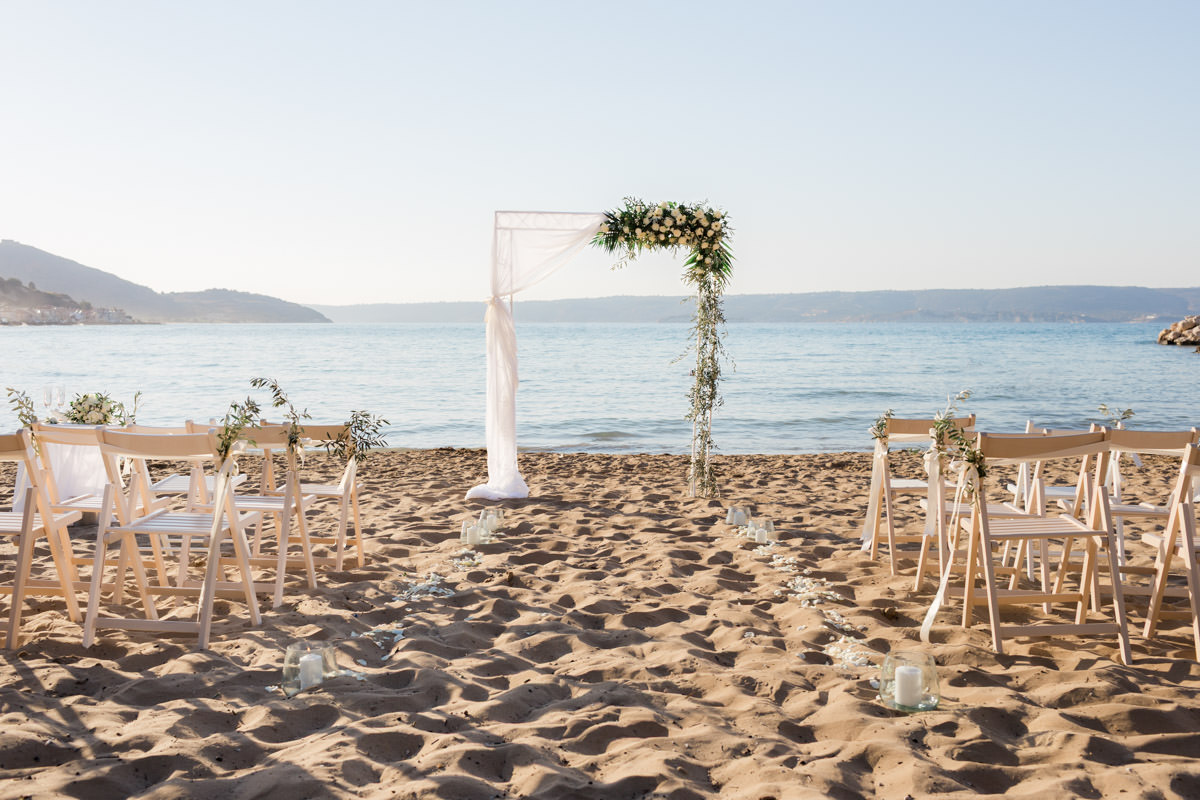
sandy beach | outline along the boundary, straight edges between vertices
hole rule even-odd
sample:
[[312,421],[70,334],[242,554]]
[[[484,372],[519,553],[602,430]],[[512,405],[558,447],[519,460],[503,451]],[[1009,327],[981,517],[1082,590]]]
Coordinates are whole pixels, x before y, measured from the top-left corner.
[[[506,516],[498,538],[464,555],[459,522],[488,504],[462,498],[486,473],[483,451],[443,449],[376,454],[362,469],[362,499],[370,559],[366,568],[324,572],[315,592],[292,577],[285,605],[251,628],[241,608],[221,602],[210,651],[196,652],[191,639],[109,631],[88,651],[57,600],[31,597],[20,646],[0,656],[0,798],[532,798],[695,799],[1058,797],[1200,797],[1200,672],[1187,631],[1174,624],[1153,642],[1141,639],[1138,605],[1132,606],[1134,665],[1123,666],[1111,639],[1020,639],[998,658],[983,626],[957,627],[957,605],[942,612],[930,646],[917,642],[917,630],[933,590],[912,592],[912,561],[897,578],[858,551],[871,458],[868,453],[717,457],[724,496],[718,501],[686,498],[684,456],[527,453],[520,462],[534,497],[502,503]],[[886,652],[924,646],[938,662],[944,701],[936,711],[906,716],[882,707],[872,682]],[[333,643],[347,675],[289,699],[279,690],[284,647],[303,637]],[[758,547],[723,523],[728,505],[748,505],[776,522],[780,542]],[[1162,500],[1176,468],[1169,459],[1153,459],[1127,478],[1136,499]],[[0,473],[0,506],[11,501],[12,470]],[[80,524],[72,532],[82,554],[94,529]],[[920,458],[907,454],[897,472],[918,476]],[[333,476],[334,463],[318,455],[307,466]]]

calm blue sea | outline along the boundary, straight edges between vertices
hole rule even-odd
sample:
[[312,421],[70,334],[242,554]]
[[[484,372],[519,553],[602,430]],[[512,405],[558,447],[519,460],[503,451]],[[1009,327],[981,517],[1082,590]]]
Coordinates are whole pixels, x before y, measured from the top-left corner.
[[[1099,420],[1098,404],[1134,408],[1136,428],[1177,428],[1200,424],[1200,353],[1154,344],[1159,324],[738,324],[728,327],[725,402],[714,418],[714,439],[723,453],[787,453],[870,449],[869,425],[887,407],[901,416],[929,415],[945,406],[947,395],[968,388],[975,393],[965,408],[976,413],[984,430],[1018,430],[1030,419],[1064,428]],[[484,330],[481,324],[188,325],[0,328],[0,386],[26,390],[40,407],[44,385],[63,384],[68,393],[102,391],[127,401],[139,389],[145,398],[138,422],[162,424],[221,416],[231,401],[247,396],[252,376],[274,377],[318,421],[341,421],[351,409],[366,409],[390,419],[389,443],[400,447],[484,446]],[[686,414],[691,357],[685,355],[689,326],[666,324],[518,324],[522,382],[518,396],[518,440],[521,448],[597,452],[687,452],[691,436]],[[0,431],[16,428],[16,417],[6,403],[0,409]]]

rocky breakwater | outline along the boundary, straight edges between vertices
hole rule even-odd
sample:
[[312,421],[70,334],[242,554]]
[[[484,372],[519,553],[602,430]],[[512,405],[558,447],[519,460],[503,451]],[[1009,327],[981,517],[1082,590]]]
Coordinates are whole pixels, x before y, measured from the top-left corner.
[[1191,345],[1200,346],[1200,315],[1185,317],[1182,321],[1174,323],[1160,333],[1157,340],[1159,344],[1180,345]]

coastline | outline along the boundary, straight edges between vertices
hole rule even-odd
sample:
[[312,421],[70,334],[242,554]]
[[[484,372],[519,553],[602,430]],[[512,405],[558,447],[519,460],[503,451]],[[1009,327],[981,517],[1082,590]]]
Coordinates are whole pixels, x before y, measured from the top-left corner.
[[[939,616],[932,645],[917,644],[916,631],[933,588],[912,592],[911,565],[896,577],[857,551],[871,454],[716,455],[724,496],[720,501],[685,497],[686,455],[524,452],[520,464],[535,496],[499,504],[507,513],[498,539],[464,560],[458,522],[489,504],[461,499],[487,473],[484,450],[443,449],[376,452],[362,467],[362,500],[370,563],[324,574],[313,592],[292,576],[282,609],[267,609],[257,628],[219,601],[211,651],[196,652],[187,638],[107,631],[89,651],[55,599],[30,598],[21,646],[3,655],[0,796],[225,797],[235,793],[266,797],[440,797],[613,798],[972,797],[999,792],[1009,797],[1194,795],[1198,788],[1193,720],[1200,714],[1200,673],[1187,633],[1174,626],[1150,643],[1134,635],[1134,665],[1122,666],[1109,640],[1017,640],[1004,657],[993,654],[983,625],[959,628],[952,609]],[[944,702],[938,710],[905,717],[881,707],[871,683],[883,653],[915,646],[937,656]],[[284,646],[301,637],[336,643],[340,665],[356,673],[289,699],[278,691]],[[749,505],[775,521],[781,542],[763,551],[722,523],[729,505]],[[1132,495],[1152,499],[1165,491],[1175,470],[1169,459],[1153,458],[1128,481]],[[318,453],[305,468],[330,478],[337,466]],[[919,455],[900,454],[898,474],[917,477]],[[0,471],[0,505],[11,497],[11,469]],[[71,534],[84,553],[90,530],[80,525]]]

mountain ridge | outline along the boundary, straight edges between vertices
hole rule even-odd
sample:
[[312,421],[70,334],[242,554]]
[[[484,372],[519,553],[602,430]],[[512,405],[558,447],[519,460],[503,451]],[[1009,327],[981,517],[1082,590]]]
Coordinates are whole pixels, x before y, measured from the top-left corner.
[[41,291],[66,294],[83,304],[121,310],[142,322],[330,322],[327,318],[311,308],[270,296],[226,289],[210,289],[199,292],[160,293],[112,274],[13,240],[0,240],[0,277],[35,284]]
[[[858,323],[901,322],[1132,322],[1179,318],[1200,312],[1200,287],[1164,289],[1132,286],[1118,287],[1084,285],[1027,287],[1004,289],[945,289],[726,295],[724,304],[727,322],[803,322]],[[602,298],[516,301],[516,316],[523,322],[690,322],[692,298],[680,296],[617,296]],[[310,306],[336,322],[481,322],[487,305],[483,302],[424,302]]]

